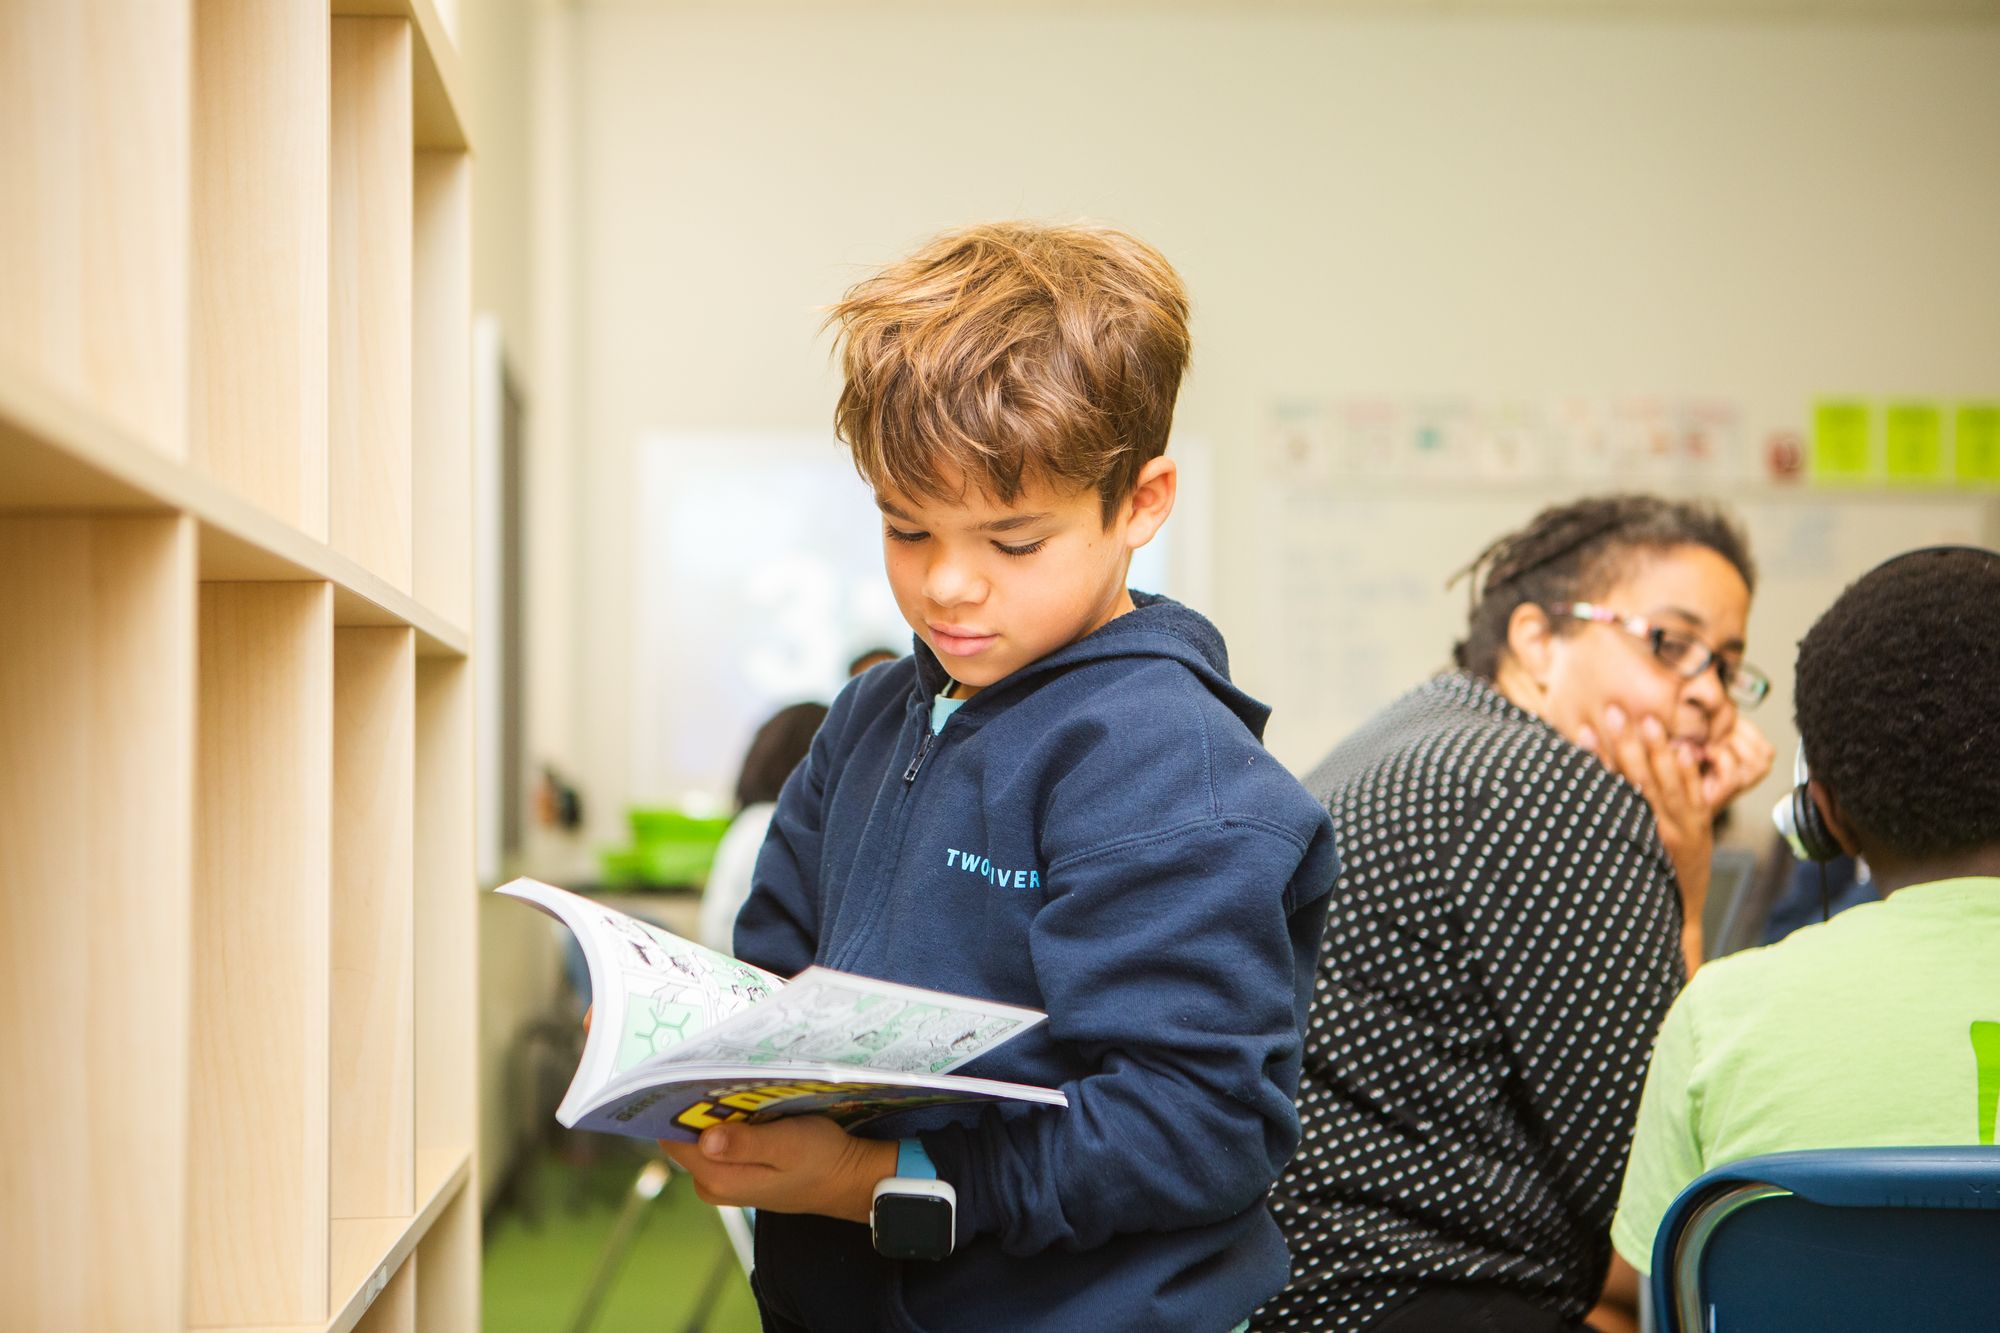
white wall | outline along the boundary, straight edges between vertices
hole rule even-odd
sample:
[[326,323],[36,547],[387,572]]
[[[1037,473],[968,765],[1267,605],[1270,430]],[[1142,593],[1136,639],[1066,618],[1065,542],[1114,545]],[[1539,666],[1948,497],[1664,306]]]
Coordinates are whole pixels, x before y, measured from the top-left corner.
[[[562,19],[544,0],[471,0],[456,17],[456,35],[469,105],[474,157],[474,310],[498,320],[515,376],[526,399],[530,524],[537,544],[526,595],[532,625],[528,734],[533,754],[565,761],[569,752],[569,545],[568,480],[575,462],[555,421],[544,419],[561,379],[544,366],[552,335],[562,328],[537,277],[555,267],[536,262],[548,240],[537,235],[536,176],[552,170],[547,138],[536,129],[552,109],[535,96],[547,73],[546,31]],[[560,947],[547,919],[514,903],[482,895],[477,916],[480,939],[479,1172],[482,1201],[490,1204],[511,1166],[515,1144],[525,1131],[519,1088],[509,1084],[521,1032],[554,1011],[562,985]],[[475,624],[475,663],[486,663],[485,627]],[[496,762],[487,735],[480,735],[482,765]]]
[[[1751,420],[1803,426],[1809,397],[1820,392],[2000,394],[2000,28],[1991,23],[1404,17],[1225,6],[1049,8],[691,6],[596,2],[575,8],[574,155],[576,565],[573,706],[577,755],[606,838],[626,793],[629,454],[646,432],[823,430],[836,393],[818,312],[851,281],[938,228],[980,218],[1092,216],[1130,226],[1178,263],[1196,298],[1196,361],[1177,428],[1210,441],[1216,461],[1214,615],[1231,640],[1238,679],[1277,707],[1273,749],[1301,767],[1336,737],[1287,726],[1312,714],[1282,660],[1286,617],[1341,614],[1340,607],[1275,605],[1261,545],[1256,449],[1274,400],[1351,393],[1709,392],[1742,402]],[[1752,650],[1786,675],[1792,644],[1773,640]],[[745,515],[739,541],[756,544],[758,515]],[[1464,533],[1465,557],[1495,534]],[[1397,635],[1391,620],[1355,632]]]

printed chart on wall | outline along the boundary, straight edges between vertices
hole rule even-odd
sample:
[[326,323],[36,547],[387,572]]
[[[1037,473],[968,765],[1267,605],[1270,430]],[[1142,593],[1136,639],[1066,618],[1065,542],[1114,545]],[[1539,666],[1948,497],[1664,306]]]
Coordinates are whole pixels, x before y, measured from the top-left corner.
[[1873,488],[1833,490],[1684,471],[1670,476],[1555,465],[1497,472],[1470,463],[1448,472],[1358,474],[1337,451],[1332,457],[1279,434],[1267,443],[1263,462],[1262,557],[1273,574],[1264,616],[1264,642],[1272,658],[1273,751],[1296,771],[1305,772],[1334,743],[1408,688],[1449,664],[1451,647],[1464,630],[1468,584],[1445,585],[1494,538],[1523,524],[1546,505],[1593,493],[1639,490],[1723,499],[1747,528],[1760,577],[1751,619],[1749,656],[1772,675],[1775,691],[1756,719],[1782,750],[1792,744],[1790,684],[1794,646],[1814,619],[1851,579],[1898,551],[1935,543],[1992,543],[2000,512],[1991,492]]

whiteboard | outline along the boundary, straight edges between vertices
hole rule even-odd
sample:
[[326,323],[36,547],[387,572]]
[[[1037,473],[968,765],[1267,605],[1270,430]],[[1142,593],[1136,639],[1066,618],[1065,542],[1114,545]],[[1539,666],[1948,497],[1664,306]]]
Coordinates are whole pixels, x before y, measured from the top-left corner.
[[[847,679],[846,665],[864,649],[880,645],[907,654],[913,638],[890,593],[882,566],[881,516],[843,447],[826,434],[715,432],[649,433],[634,452],[629,791],[635,803],[719,808],[732,794],[742,757],[757,727],[779,708],[801,701],[830,702]],[[1200,554],[1207,514],[1190,509],[1134,556],[1130,586],[1182,597],[1177,557]],[[1173,449],[1184,470],[1204,466],[1203,450],[1177,441]]]
[[[1601,489],[1580,481],[1509,485],[1430,482],[1372,483],[1346,478],[1305,485],[1293,476],[1266,486],[1263,563],[1273,578],[1262,625],[1266,689],[1275,712],[1268,737],[1273,752],[1295,772],[1308,771],[1336,742],[1421,679],[1449,665],[1451,645],[1464,633],[1469,594],[1463,582],[1447,592],[1445,582],[1493,539],[1526,523],[1540,508]],[[1720,499],[1747,529],[1758,574],[1746,656],[1772,676],[1773,692],[1753,717],[1781,754],[1772,776],[1742,799],[1731,841],[1761,846],[1765,812],[1786,784],[1792,745],[1792,669],[1798,640],[1846,585],[1888,556],[1918,546],[1945,543],[1993,544],[1996,503],[1969,492],[1839,492],[1748,485]]]

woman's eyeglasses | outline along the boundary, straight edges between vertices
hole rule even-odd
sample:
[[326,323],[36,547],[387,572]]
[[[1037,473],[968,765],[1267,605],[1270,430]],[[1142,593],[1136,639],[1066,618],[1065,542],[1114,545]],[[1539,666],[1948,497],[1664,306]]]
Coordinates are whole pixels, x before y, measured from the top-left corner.
[[1713,666],[1727,694],[1744,710],[1755,708],[1769,694],[1770,680],[1760,670],[1741,660],[1722,656],[1690,633],[1653,624],[1639,617],[1587,602],[1557,603],[1544,608],[1549,615],[1606,624],[1646,643],[1657,660],[1684,679],[1696,679]]

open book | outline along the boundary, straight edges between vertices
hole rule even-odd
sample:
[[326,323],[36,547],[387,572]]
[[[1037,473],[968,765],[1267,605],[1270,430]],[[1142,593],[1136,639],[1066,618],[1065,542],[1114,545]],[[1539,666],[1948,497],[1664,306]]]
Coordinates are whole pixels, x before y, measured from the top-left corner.
[[1057,1090],[951,1075],[953,1070],[1040,1023],[1047,1015],[1030,1010],[811,967],[787,981],[579,895],[524,877],[496,889],[551,914],[573,933],[587,959],[595,1012],[579,1066],[556,1115],[568,1127],[648,1138],[691,1140],[713,1123],[818,1114],[848,1126],[910,1107],[950,1102],[1016,1100],[1066,1107],[1066,1097]]

